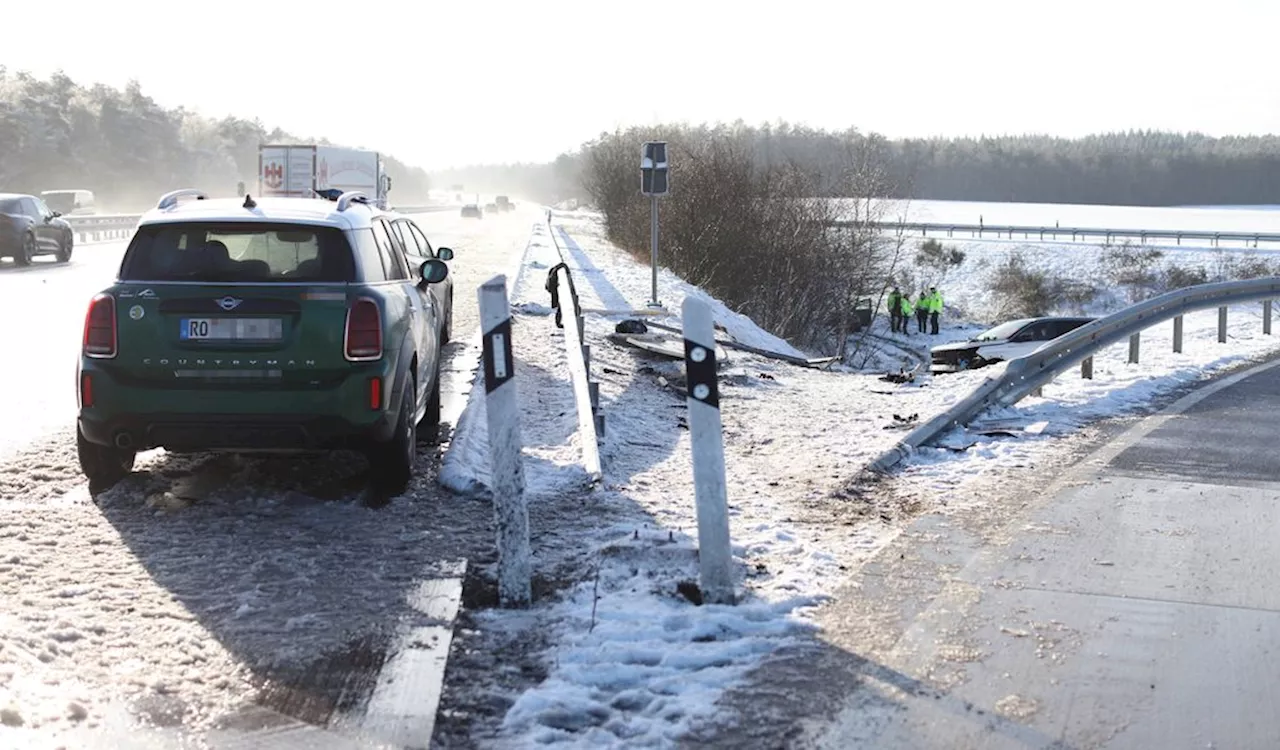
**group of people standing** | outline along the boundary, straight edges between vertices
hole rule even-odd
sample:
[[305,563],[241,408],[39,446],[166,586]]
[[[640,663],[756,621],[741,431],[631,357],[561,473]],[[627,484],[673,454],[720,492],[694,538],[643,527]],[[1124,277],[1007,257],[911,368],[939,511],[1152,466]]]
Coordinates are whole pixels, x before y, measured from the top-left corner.
[[903,294],[898,287],[894,287],[888,298],[888,304],[893,332],[907,334],[909,322],[914,315],[919,333],[929,333],[936,336],[939,332],[939,320],[943,305],[942,296],[935,287],[930,287],[927,292],[922,292],[913,304],[908,294]]

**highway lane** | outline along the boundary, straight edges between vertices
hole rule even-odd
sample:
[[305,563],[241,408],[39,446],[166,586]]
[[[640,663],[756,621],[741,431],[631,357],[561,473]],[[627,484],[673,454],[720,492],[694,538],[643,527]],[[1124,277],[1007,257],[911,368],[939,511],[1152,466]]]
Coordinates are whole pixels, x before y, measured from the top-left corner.
[[1159,415],[1143,420],[1030,497],[997,499],[964,513],[925,515],[855,577],[820,618],[826,629],[819,640],[785,654],[754,674],[751,685],[721,703],[732,717],[695,736],[699,747],[774,746],[817,748],[928,748],[1002,750],[1006,748],[1280,748],[1280,581],[1280,463],[1273,452],[1280,441],[1280,366],[1264,365],[1193,392]]

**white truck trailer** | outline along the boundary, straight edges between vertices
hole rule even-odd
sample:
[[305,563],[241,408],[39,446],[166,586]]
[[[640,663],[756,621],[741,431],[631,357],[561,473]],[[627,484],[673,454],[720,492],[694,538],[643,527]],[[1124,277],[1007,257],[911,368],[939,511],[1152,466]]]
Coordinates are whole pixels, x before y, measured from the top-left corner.
[[259,149],[259,195],[267,197],[315,197],[317,190],[359,191],[364,193],[382,209],[388,208],[388,194],[391,188],[391,180],[378,153],[369,151],[318,145],[264,145]]

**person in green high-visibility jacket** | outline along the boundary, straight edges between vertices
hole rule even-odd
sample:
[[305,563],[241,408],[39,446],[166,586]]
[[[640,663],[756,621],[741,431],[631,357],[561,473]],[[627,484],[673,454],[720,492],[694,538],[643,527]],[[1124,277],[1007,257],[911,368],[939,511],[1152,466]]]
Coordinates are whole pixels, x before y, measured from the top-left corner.
[[902,322],[901,332],[905,335],[909,335],[908,323],[916,309],[911,301],[908,293],[905,293],[900,296],[899,302],[900,306],[899,310]]
[[899,288],[895,286],[889,295],[887,304],[890,314],[892,332],[897,333],[902,323],[901,304],[902,295]]
[[943,300],[942,296],[935,287],[930,287],[929,294],[927,298],[931,328],[931,335],[937,335],[939,332],[939,323],[940,315],[943,309]]

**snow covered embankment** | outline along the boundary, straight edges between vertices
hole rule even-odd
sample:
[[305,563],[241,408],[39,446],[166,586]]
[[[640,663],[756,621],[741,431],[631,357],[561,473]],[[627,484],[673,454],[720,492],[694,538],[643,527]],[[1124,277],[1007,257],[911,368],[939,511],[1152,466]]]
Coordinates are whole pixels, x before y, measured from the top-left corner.
[[[584,502],[590,518],[562,519],[583,536],[533,543],[539,571],[568,570],[569,587],[555,600],[528,613],[483,612],[479,619],[507,656],[534,629],[547,634],[549,648],[524,656],[547,673],[540,683],[520,692],[497,726],[478,729],[501,747],[547,744],[581,746],[666,744],[715,712],[717,698],[770,652],[793,639],[807,637],[811,612],[849,568],[865,560],[896,534],[903,518],[974,495],[974,487],[1045,460],[1056,447],[1048,437],[1070,431],[1091,419],[1141,407],[1156,394],[1275,347],[1246,310],[1234,314],[1232,343],[1224,348],[1213,341],[1215,317],[1187,316],[1185,355],[1171,355],[1160,331],[1144,335],[1145,360],[1138,366],[1127,365],[1123,346],[1097,355],[1094,381],[1064,378],[1001,417],[1028,422],[1049,420],[1042,437],[983,440],[962,454],[926,449],[905,472],[907,508],[888,498],[845,496],[845,484],[900,437],[893,415],[917,415],[920,423],[949,408],[1000,367],[924,380],[925,387],[889,385],[871,373],[812,371],[732,350],[721,379],[731,520],[741,602],[737,607],[693,606],[696,575],[696,527],[680,362],[657,359],[607,341],[620,317],[587,316],[587,338],[608,424],[602,447],[606,485]],[[584,308],[625,309],[643,305],[649,294],[649,269],[605,241],[597,218],[558,214],[556,238],[565,244]],[[520,312],[545,312],[540,274],[515,293],[518,356],[541,377],[551,372],[559,384],[521,393],[528,419],[573,420],[562,341],[550,318]],[[530,513],[554,499],[550,475],[577,476],[571,437],[545,462],[534,458]],[[788,353],[798,352],[710,299],[727,333],[742,343]],[[667,310],[678,310],[685,295],[705,293],[662,271],[659,293]],[[545,238],[534,236],[528,267],[545,268],[559,260]],[[527,434],[531,457],[541,449]]]

